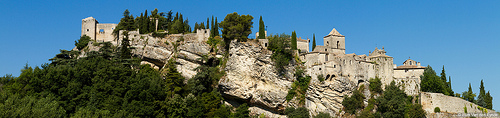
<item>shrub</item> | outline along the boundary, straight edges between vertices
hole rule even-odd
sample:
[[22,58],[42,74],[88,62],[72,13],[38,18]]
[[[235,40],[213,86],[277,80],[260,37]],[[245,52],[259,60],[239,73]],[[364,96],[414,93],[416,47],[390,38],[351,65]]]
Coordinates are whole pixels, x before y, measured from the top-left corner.
[[380,78],[376,77],[374,78],[370,78],[369,83],[370,83],[369,86],[369,90],[373,93],[380,93],[378,94],[382,93],[382,87],[381,89],[382,84]]
[[353,94],[349,97],[348,96],[344,96],[344,98],[342,102],[342,104],[346,113],[355,114],[356,110],[358,109],[362,109],[364,105],[363,103],[364,95],[358,90],[354,90]]
[[434,112],[436,113],[440,112],[440,108],[439,107],[435,107]]
[[330,114],[328,113],[322,112],[318,112],[320,113],[312,118],[331,118]]
[[309,118],[309,113],[308,109],[304,107],[300,107],[296,109],[292,107],[287,107],[285,110],[285,114],[286,114],[288,118]]
[[317,76],[317,77],[320,82],[323,82],[325,79],[322,74],[320,75]]

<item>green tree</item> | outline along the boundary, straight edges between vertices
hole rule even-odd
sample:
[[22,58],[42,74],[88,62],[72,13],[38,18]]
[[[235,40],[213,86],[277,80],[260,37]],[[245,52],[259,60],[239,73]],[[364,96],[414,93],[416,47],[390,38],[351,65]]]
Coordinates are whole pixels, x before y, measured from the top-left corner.
[[271,54],[271,59],[272,59],[275,65],[274,65],[276,69],[279,73],[284,73],[285,69],[285,68],[289,63],[289,62],[292,58],[292,53],[290,49],[289,50],[290,44],[289,39],[289,35],[287,35],[283,33],[284,34],[279,35],[275,35],[268,37],[269,39],[269,45],[267,48],[273,52],[272,56]]
[[485,96],[486,107],[484,108],[492,109],[492,105],[493,107],[492,102],[492,98],[493,100],[492,96],[491,96],[489,91],[488,91]]
[[468,91],[466,91],[462,93],[463,99],[464,99],[470,102],[475,102],[474,98],[476,97],[476,94],[473,93],[472,88],[470,82],[469,85]]
[[423,76],[422,74],[421,77],[422,78],[421,85],[421,91],[426,92],[440,93],[444,93],[444,86],[442,80],[437,76],[435,71],[433,70],[431,66],[427,66],[424,70]]
[[383,91],[381,87],[382,85],[380,78],[376,77],[374,78],[370,78],[369,83],[370,83],[369,85],[369,89],[372,93],[376,93],[381,94]]
[[115,38],[118,38],[119,32],[121,30],[126,30],[131,31],[136,29],[136,25],[134,25],[134,18],[130,13],[128,10],[129,9],[126,9],[123,14],[123,18],[121,18],[121,19],[117,26],[113,30],[112,34],[114,34]]
[[365,97],[357,88],[356,90],[354,90],[352,95],[350,96],[344,96],[342,103],[343,107],[344,105],[344,110],[347,112],[345,113],[354,114],[356,113],[356,110],[363,109],[364,105],[363,100]]
[[292,32],[291,41],[291,49],[293,50],[297,50],[297,41],[296,32],[294,31]]
[[480,92],[477,98],[477,102],[476,104],[482,107],[486,108],[487,106],[486,99],[485,101],[486,97],[486,94],[484,86],[483,80],[481,80],[480,86],[479,90],[480,88]]
[[129,36],[128,31],[124,31],[126,32],[122,32],[126,35],[125,36],[121,42],[120,53],[121,60],[122,59],[130,59],[132,56],[130,44],[129,39],[128,40]]
[[219,36],[219,24],[217,20],[217,17],[215,17],[214,31],[215,36]]
[[315,49],[316,45],[315,34],[313,34],[313,38],[312,51]]
[[266,38],[265,33],[265,27],[264,23],[262,19],[262,16],[260,16],[259,25],[259,35],[258,39],[265,39]]
[[86,35],[83,35],[83,37],[82,35],[78,41],[75,41],[75,45],[79,51],[80,50],[81,50],[88,45],[89,40],[90,42],[90,37]]
[[207,23],[206,21],[207,25],[206,23],[206,29],[210,29],[209,25],[210,21],[209,23],[209,18],[207,18]]
[[166,66],[167,70],[166,70],[167,72],[165,76],[166,86],[167,91],[167,96],[172,97],[175,95],[173,94],[181,94],[182,90],[183,90],[182,88],[184,85],[183,80],[184,82],[184,77],[181,76],[181,73],[178,72],[175,64],[175,60],[174,59],[170,59],[167,64]]
[[215,35],[215,28],[214,21],[214,17],[212,14],[211,24],[211,28],[212,26],[210,37],[214,37]]
[[248,35],[251,34],[251,30],[253,22],[252,23],[253,17],[250,15],[239,15],[239,14],[235,12],[233,13],[227,14],[223,21],[221,22],[219,27],[222,28],[222,36],[224,40],[226,45],[226,49],[228,49],[228,45],[229,45],[231,40],[237,39],[240,42],[244,42],[248,39]]
[[379,106],[376,111],[380,111],[383,117],[386,118],[399,118],[404,117],[405,112],[405,108],[407,99],[407,95],[405,94],[403,90],[399,89],[398,85],[397,87],[396,85],[394,81],[385,87],[385,91],[383,92],[382,96],[379,97]]

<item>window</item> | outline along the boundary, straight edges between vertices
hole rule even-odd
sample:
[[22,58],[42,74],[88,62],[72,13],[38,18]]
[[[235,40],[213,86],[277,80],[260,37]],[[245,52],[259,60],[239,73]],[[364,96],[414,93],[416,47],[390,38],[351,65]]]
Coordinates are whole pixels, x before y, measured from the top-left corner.
[[339,48],[339,41],[337,41],[337,48]]
[[89,29],[86,30],[89,31]]
[[321,70],[321,68],[318,69]]
[[327,40],[327,47],[329,43]]
[[267,47],[267,43],[265,43],[265,47]]
[[336,65],[334,65],[334,68],[336,68]]
[[327,49],[324,50],[327,51]]

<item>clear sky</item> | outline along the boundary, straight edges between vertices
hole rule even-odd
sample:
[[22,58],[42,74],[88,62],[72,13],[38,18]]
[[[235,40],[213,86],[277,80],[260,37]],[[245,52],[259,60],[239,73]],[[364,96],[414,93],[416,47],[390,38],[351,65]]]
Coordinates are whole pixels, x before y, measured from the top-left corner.
[[439,75],[444,64],[447,76],[451,76],[453,90],[460,93],[467,90],[468,84],[471,83],[475,93],[479,93],[480,80],[484,79],[485,89],[491,93],[493,98],[494,109],[500,110],[500,85],[500,63],[494,61],[500,58],[500,12],[499,1],[465,1],[461,0],[439,1],[429,1],[425,0],[413,1],[403,1],[399,0],[389,1],[287,1],[281,0],[259,1],[208,1],[204,0],[194,1],[174,0],[135,1],[123,0],[118,1],[98,0],[72,1],[24,1],[4,0],[0,2],[0,58],[0,75],[11,74],[18,77],[21,69],[27,62],[30,66],[39,66],[58,54],[60,49],[71,50],[74,46],[74,41],[78,39],[81,33],[81,19],[92,16],[102,23],[118,23],[124,10],[128,9],[133,15],[138,15],[146,10],[150,11],[156,8],[161,12],[173,11],[182,13],[184,17],[187,17],[191,26],[196,22],[206,22],[207,17],[216,16],[221,22],[227,13],[251,14],[254,18],[253,34],[248,37],[255,38],[254,34],[258,29],[259,16],[262,16],[266,26],[268,26],[268,34],[284,33],[291,34],[295,29],[298,37],[311,39],[315,32],[318,45],[323,45],[322,37],[326,35],[334,28],[346,37],[346,53],[365,54],[375,49],[384,47],[388,55],[394,57],[394,63],[400,65],[408,58],[418,61],[425,65],[431,65]]

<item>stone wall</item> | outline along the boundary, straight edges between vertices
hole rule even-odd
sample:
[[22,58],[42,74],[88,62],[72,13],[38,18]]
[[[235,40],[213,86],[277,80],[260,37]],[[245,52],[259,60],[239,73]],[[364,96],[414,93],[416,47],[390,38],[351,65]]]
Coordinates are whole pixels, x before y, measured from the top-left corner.
[[[419,99],[423,107],[422,108],[428,113],[434,113],[434,108],[439,107],[441,112],[452,113],[465,113],[465,108],[467,109],[467,113],[483,113],[482,111],[478,109],[479,106],[475,104],[457,97],[447,96],[441,93],[437,93],[421,92],[420,95]],[[488,109],[487,113],[493,113],[496,111]]]
[[96,41],[99,42],[107,42],[114,41],[115,39],[115,38],[112,34],[112,33],[114,29],[117,25],[118,24],[97,24],[96,31]]

